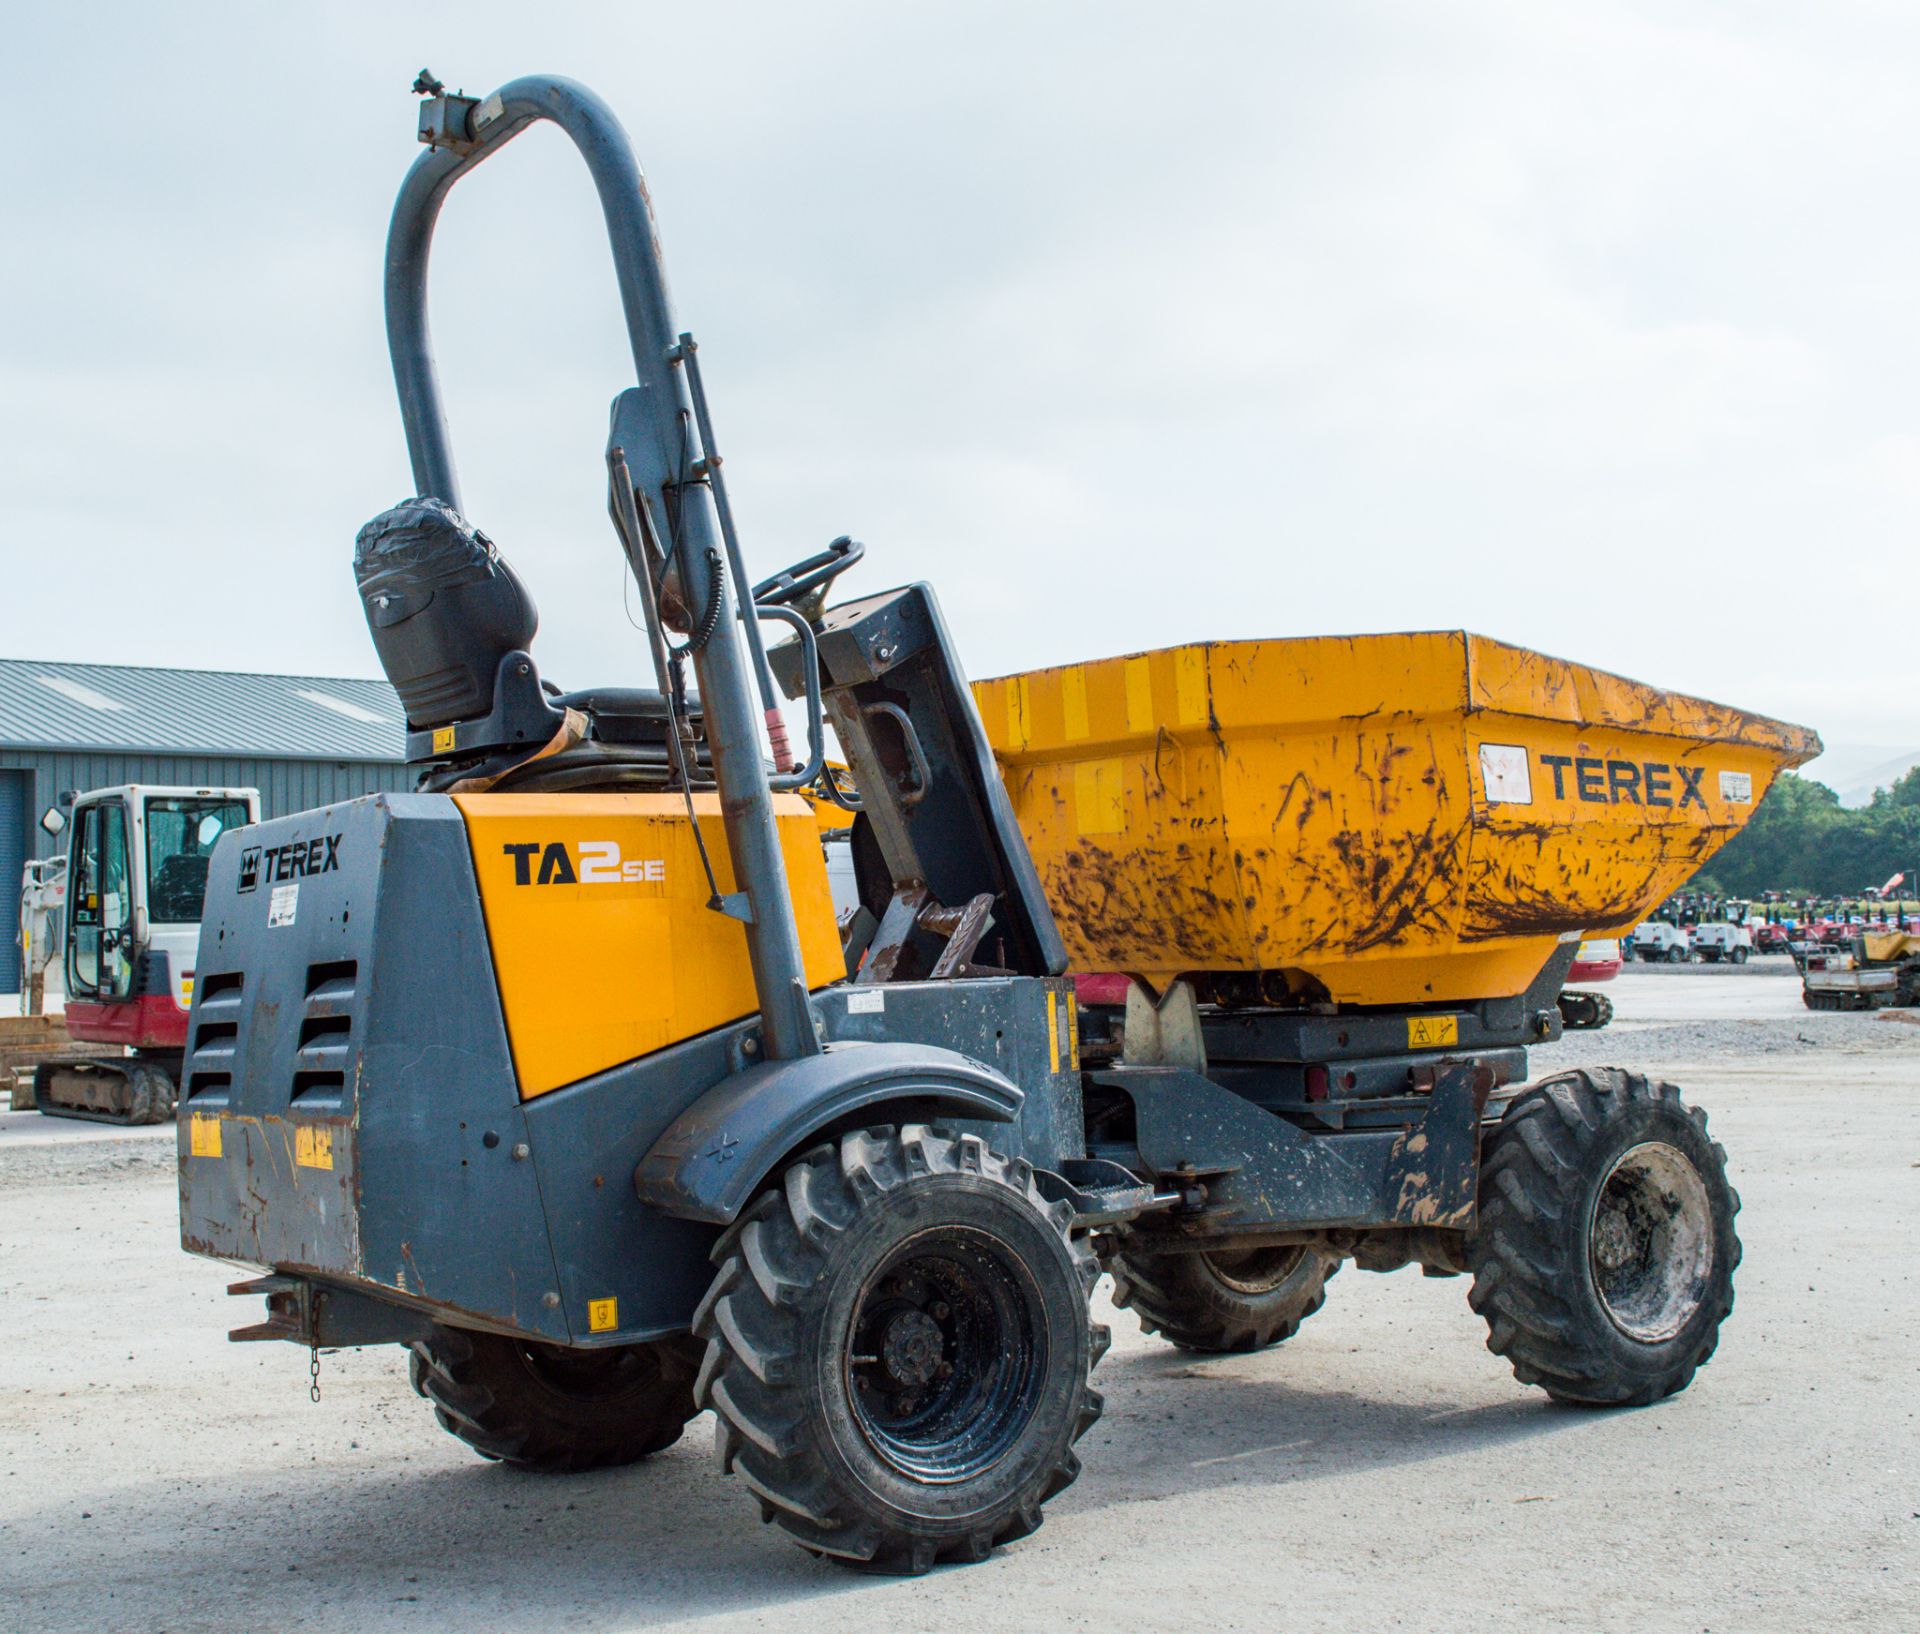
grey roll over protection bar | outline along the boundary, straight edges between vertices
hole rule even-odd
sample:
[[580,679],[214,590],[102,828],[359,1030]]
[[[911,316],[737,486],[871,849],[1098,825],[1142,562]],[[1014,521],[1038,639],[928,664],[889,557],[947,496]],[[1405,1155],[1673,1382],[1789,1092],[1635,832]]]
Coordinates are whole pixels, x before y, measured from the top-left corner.
[[[742,650],[737,589],[745,589],[736,546],[721,533],[708,461],[687,462],[696,408],[680,334],[672,314],[650,200],[628,137],[612,110],[588,89],[563,77],[531,76],[513,80],[482,99],[449,92],[424,71],[414,88],[426,97],[420,108],[420,138],[428,147],[405,176],[391,219],[386,253],[385,300],[389,347],[417,493],[462,507],[431,343],[425,302],[432,233],[447,194],[456,181],[533,123],[548,120],[568,134],[589,169],[604,215],[638,388],[619,394],[614,429],[642,506],[673,487],[679,503],[650,508],[676,593],[696,626],[711,624],[715,634],[694,657],[737,895],[727,910],[744,923],[768,1059],[794,1059],[819,1052],[797,930],[758,733],[763,714],[757,665]],[[690,563],[714,569],[676,571]]]

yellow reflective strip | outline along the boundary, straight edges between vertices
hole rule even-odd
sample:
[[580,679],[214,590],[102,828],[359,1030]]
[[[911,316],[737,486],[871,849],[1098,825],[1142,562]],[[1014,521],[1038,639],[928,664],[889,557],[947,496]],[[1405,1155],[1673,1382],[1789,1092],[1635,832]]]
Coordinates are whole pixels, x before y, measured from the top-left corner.
[[1065,671],[1062,678],[1062,701],[1064,732],[1067,740],[1083,740],[1091,736],[1088,713],[1085,669],[1076,666]]
[[1050,1070],[1056,1074],[1060,1069],[1060,1052],[1058,1002],[1058,993],[1050,988],[1047,992],[1047,1013],[1050,1060]]
[[221,1125],[218,1117],[204,1114],[193,1114],[189,1123],[190,1153],[192,1157],[220,1158],[223,1154]]
[[1205,648],[1196,646],[1180,648],[1175,654],[1177,716],[1181,724],[1194,724],[1206,720],[1208,712],[1208,703]]
[[1067,1029],[1071,1069],[1077,1072],[1080,1067],[1077,1022],[1077,1004],[1076,995],[1070,991],[1066,999]]
[[325,1170],[333,1169],[332,1128],[322,1125],[297,1124],[294,1130],[294,1158],[297,1166]]
[[1150,731],[1155,725],[1153,708],[1150,661],[1146,656],[1126,659],[1124,670],[1125,691],[1128,730],[1136,733]]

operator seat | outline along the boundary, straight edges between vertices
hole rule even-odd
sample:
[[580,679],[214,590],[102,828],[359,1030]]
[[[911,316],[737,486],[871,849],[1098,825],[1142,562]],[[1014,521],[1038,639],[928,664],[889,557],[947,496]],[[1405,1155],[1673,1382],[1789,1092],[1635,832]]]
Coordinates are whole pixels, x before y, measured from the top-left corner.
[[401,699],[410,729],[420,731],[488,717],[495,709],[495,681],[502,659],[529,647],[538,626],[538,612],[528,591],[493,542],[444,501],[418,496],[391,508],[364,525],[356,538],[354,572],[371,634],[384,671]]
[[[569,709],[585,718],[585,740],[618,749],[652,749],[656,758],[672,727],[668,700],[655,688],[605,687],[566,692],[541,680],[528,650],[538,626],[538,612],[529,592],[493,541],[443,500],[422,496],[403,501],[368,522],[357,535],[354,562],[356,582],[376,651],[406,713],[410,763],[464,761],[503,751],[532,752],[553,740],[566,726]],[[690,689],[685,710],[698,726],[698,698]]]

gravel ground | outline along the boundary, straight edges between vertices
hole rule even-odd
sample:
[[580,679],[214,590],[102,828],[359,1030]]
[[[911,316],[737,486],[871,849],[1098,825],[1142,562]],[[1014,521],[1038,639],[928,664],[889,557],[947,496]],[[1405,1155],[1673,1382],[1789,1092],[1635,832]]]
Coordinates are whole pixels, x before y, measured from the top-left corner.
[[1807,1010],[1801,1000],[1801,977],[1788,956],[1760,957],[1746,964],[1628,965],[1615,981],[1585,989],[1609,995],[1617,1009],[1613,1025],[1596,1031],[1566,1033],[1558,1044],[1532,1051],[1531,1062],[1535,1075],[1563,1067],[1621,1064],[1661,1067],[1723,1060],[1729,1057],[1920,1054],[1920,1011],[1834,1012]]
[[1342,1272],[1324,1309],[1289,1344],[1256,1356],[1202,1360],[1168,1349],[1101,1304],[1117,1340],[1099,1375],[1109,1411],[1081,1445],[1087,1473],[1050,1506],[1044,1530],[985,1564],[912,1581],[866,1580],[808,1558],[754,1521],[752,1504],[712,1463],[708,1422],[646,1466],[549,1481],[482,1464],[435,1428],[391,1348],[326,1357],[319,1406],[306,1401],[306,1357],[288,1346],[228,1346],[224,1329],[249,1316],[222,1294],[229,1272],[176,1249],[171,1154],[164,1137],[99,1130],[32,1146],[0,1128],[0,1627],[24,1631],[482,1630],[741,1629],[1249,1629],[1903,1631],[1920,1627],[1920,1272],[1920,1029],[1867,1017],[1795,1014],[1797,987],[1748,971],[1631,970],[1611,987],[1620,1022],[1540,1054],[1539,1068],[1596,1059],[1653,1066],[1710,1109],[1745,1202],[1740,1300],[1718,1355],[1690,1391],[1652,1410],[1604,1413],[1559,1409],[1517,1384],[1487,1351],[1460,1282]]

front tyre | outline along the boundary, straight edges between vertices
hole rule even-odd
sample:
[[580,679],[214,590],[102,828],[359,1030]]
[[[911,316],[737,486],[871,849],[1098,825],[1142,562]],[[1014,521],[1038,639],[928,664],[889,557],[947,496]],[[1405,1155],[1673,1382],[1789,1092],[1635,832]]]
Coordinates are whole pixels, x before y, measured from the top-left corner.
[[1489,1324],[1488,1348],[1509,1360],[1517,1378],[1566,1403],[1644,1406],[1680,1391],[1711,1356],[1733,1301],[1732,1277],[1742,1252],[1733,1224],[1740,1202],[1726,1175],[1724,1151],[1707,1136],[1705,1113],[1686,1107],[1675,1087],[1615,1068],[1560,1073],[1522,1092],[1508,1106],[1483,1159],[1478,1219],[1467,1249],[1474,1280],[1469,1303]]
[[439,1425],[485,1457],[541,1473],[568,1473],[631,1463],[673,1444],[697,1409],[692,1398],[697,1354],[684,1338],[625,1346],[579,1349],[519,1341],[471,1330],[435,1326],[430,1337],[411,1346],[410,1377],[416,1391],[432,1403]]
[[1156,1333],[1178,1347],[1202,1353],[1249,1352],[1267,1348],[1295,1335],[1302,1322],[1325,1304],[1325,1282],[1338,1268],[1338,1262],[1310,1247],[1292,1246],[1203,1253],[1151,1254],[1138,1252],[1119,1255],[1113,1266],[1116,1305],[1133,1308],[1145,1332]]
[[1070,1209],[1044,1201],[1028,1164],[992,1153],[976,1135],[950,1136],[914,1125],[850,1133],[801,1157],[745,1210],[716,1246],[717,1275],[695,1318],[695,1332],[708,1341],[697,1396],[716,1411],[719,1460],[755,1493],[763,1513],[807,1548],[877,1572],[921,1573],[940,1560],[973,1561],[1039,1527],[1042,1504],[1079,1474],[1072,1445],[1099,1416],[1102,1402],[1086,1380],[1108,1339],[1087,1308],[1098,1268],[1086,1244],[1069,1236]]

